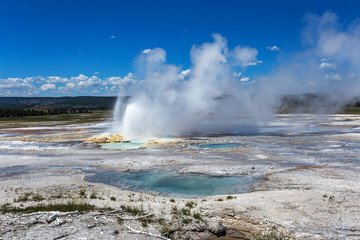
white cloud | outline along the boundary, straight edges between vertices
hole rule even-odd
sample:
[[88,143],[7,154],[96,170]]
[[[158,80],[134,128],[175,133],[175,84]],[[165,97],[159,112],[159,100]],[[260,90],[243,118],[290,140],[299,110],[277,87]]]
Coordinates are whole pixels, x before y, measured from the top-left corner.
[[54,84],[44,84],[39,88],[44,91],[52,90],[56,89],[56,85]]
[[302,33],[302,49],[281,60],[273,81],[279,83],[277,87],[276,91],[285,93],[318,92],[325,92],[330,91],[335,92],[344,92],[343,98],[337,102],[340,104],[354,97],[359,95],[360,84],[359,77],[351,78],[347,73],[354,73],[360,77],[360,21],[356,20],[351,24],[347,26],[343,23],[339,23],[336,14],[330,12],[326,12],[321,15],[308,14],[304,19],[305,27]]
[[264,62],[260,60],[256,60],[252,62],[248,62],[246,66],[255,66],[259,64],[262,64]]
[[322,62],[319,66],[320,69],[324,70],[335,69],[337,68],[336,64],[326,62]]
[[156,48],[152,49],[147,49],[142,52],[143,54],[143,56],[141,56],[141,61],[148,63],[146,67],[151,68],[155,67],[157,65],[166,61],[166,53],[164,49],[160,48]]
[[251,79],[248,77],[244,77],[239,80],[242,82],[247,82]]
[[106,84],[114,85],[118,85],[122,83],[123,82],[123,78],[119,77],[113,77],[115,76],[107,78],[106,79]]
[[67,78],[65,78],[57,76],[51,76],[43,78],[42,78],[45,82],[50,83],[65,83],[69,82],[69,79]]
[[88,77],[82,74],[78,75],[80,76],[75,77],[71,77],[70,80],[70,81],[74,82],[75,81],[84,81],[90,79]]
[[68,83],[64,86],[67,88],[72,89],[76,87],[77,86],[73,83]]
[[127,85],[135,83],[135,77],[133,73],[129,73],[124,77],[117,77],[113,76],[113,77],[106,78],[104,84],[102,85],[107,85],[111,86],[111,90],[112,89],[118,88],[122,86],[127,86]]
[[0,95],[3,96],[29,96],[34,95],[39,93],[39,91],[34,85],[35,79],[39,78],[37,77],[29,77],[27,78],[12,78],[0,79]]
[[191,73],[191,69],[187,69],[187,70],[182,71],[180,74],[179,78],[183,80],[187,78],[188,78]]
[[102,84],[102,80],[96,76],[94,76],[90,77],[86,82],[85,80],[85,86],[88,87],[100,87]]
[[36,96],[40,95],[51,96],[67,95],[72,96],[87,94],[104,95],[118,95],[119,90],[123,90],[132,86],[137,86],[138,82],[134,74],[130,72],[126,76],[122,77],[115,76],[103,79],[96,76],[89,77],[83,74],[67,78],[58,76],[51,76],[45,77],[39,76],[33,77],[0,79],[0,96]]
[[113,35],[109,37],[112,39],[115,39],[116,37],[117,36]]
[[278,46],[274,45],[275,46],[267,46],[266,48],[271,51],[279,51],[280,50]]
[[146,49],[141,52],[144,54],[149,54],[153,51],[150,49]]
[[241,72],[235,73],[237,72],[233,73],[233,77],[234,76],[238,78],[241,77],[242,73]]
[[262,61],[256,59],[256,58],[258,54],[258,50],[254,48],[247,47],[243,47],[237,46],[233,51],[233,55],[235,60],[235,64],[236,64],[242,67],[252,66],[257,65],[262,63]]
[[56,76],[50,76],[44,77],[40,76],[37,76],[33,77],[27,77],[21,80],[25,82],[29,82],[33,83],[34,82],[40,84],[49,83],[47,84],[58,83],[66,83],[70,81],[68,78]]
[[313,46],[317,55],[322,58],[329,59],[338,66],[343,69],[347,68],[348,71],[354,70],[355,71],[360,71],[360,21],[356,20],[348,27],[341,26],[338,22],[338,18],[336,14],[329,11],[320,16],[308,14],[305,19],[307,20],[308,26],[302,34],[306,36],[305,41],[312,46]]
[[343,78],[340,74],[334,73],[329,73],[331,74],[326,74],[325,77],[325,79],[329,80],[333,80],[338,81],[342,80]]

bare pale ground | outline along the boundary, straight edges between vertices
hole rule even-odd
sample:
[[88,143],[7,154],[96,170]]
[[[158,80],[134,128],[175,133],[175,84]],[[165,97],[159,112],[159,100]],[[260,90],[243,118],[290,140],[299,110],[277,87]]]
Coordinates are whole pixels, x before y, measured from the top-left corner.
[[[37,134],[26,132],[16,136],[4,135],[0,138],[0,162],[2,170],[0,177],[0,205],[9,203],[13,206],[24,207],[42,204],[77,202],[93,204],[100,208],[111,208],[120,211],[95,216],[93,211],[59,218],[51,223],[46,222],[47,214],[28,216],[8,213],[0,215],[0,239],[157,239],[153,237],[132,233],[126,226],[156,235],[169,229],[172,239],[255,239],[261,235],[276,233],[281,239],[360,239],[360,154],[357,150],[360,145],[360,134],[358,130],[360,119],[357,115],[331,115],[317,118],[307,115],[295,116],[283,115],[274,121],[275,126],[296,126],[280,133],[247,136],[182,139],[166,144],[151,145],[144,149],[132,150],[104,150],[95,147],[94,143],[82,141],[93,135],[99,134],[104,129],[90,128],[86,125],[68,126],[77,131],[62,131]],[[206,174],[219,176],[226,175],[243,174],[260,179],[252,186],[250,193],[202,197],[187,199],[172,197],[165,197],[156,193],[131,192],[113,186],[85,181],[82,167],[93,167],[110,170],[125,171],[154,169],[167,170],[175,170],[181,173]],[[207,142],[243,142],[243,147],[224,150],[201,150],[188,147]],[[121,218],[135,216],[125,211],[123,207],[133,207],[154,214],[152,222],[145,226],[140,220],[117,221]],[[45,146],[27,145],[6,146],[11,141],[21,141],[21,143],[57,143]],[[314,129],[302,132],[293,129],[307,128],[313,125],[326,127],[321,134],[314,133]],[[29,167],[32,171],[9,175],[13,166]],[[36,201],[31,198],[25,201],[18,201],[26,193],[43,196],[44,200]],[[174,207],[179,210],[184,209],[190,210],[190,216],[174,212]],[[183,219],[190,219],[191,223],[185,223]],[[199,218],[194,218],[194,213],[199,213]],[[86,198],[79,193],[85,191]],[[96,197],[90,198],[93,193]]]

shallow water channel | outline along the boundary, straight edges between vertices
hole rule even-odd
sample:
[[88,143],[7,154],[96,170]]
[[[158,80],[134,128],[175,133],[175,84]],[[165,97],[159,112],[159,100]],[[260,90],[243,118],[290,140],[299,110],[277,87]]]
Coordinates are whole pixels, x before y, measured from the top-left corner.
[[234,148],[244,146],[243,144],[235,143],[211,143],[207,144],[200,144],[192,146],[192,148],[203,149],[223,149]]

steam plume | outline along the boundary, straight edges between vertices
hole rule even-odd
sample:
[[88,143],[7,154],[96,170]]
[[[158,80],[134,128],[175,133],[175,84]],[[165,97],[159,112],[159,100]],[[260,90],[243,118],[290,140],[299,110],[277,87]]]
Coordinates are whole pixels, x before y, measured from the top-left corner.
[[130,137],[143,136],[181,136],[195,133],[204,134],[241,133],[255,131],[259,123],[271,119],[282,95],[297,93],[322,93],[320,97],[310,98],[320,100],[310,102],[309,106],[315,111],[335,112],[359,95],[360,85],[359,77],[360,71],[360,21],[355,21],[346,28],[339,23],[336,14],[326,11],[322,16],[307,14],[304,19],[305,25],[302,36],[303,45],[301,50],[289,55],[279,63],[272,73],[265,76],[259,76],[249,84],[249,78],[243,77],[241,81],[237,77],[248,67],[263,63],[257,57],[258,52],[255,48],[237,46],[233,49],[228,49],[226,39],[217,33],[213,35],[213,42],[205,43],[199,46],[193,46],[191,53],[192,69],[183,70],[176,66],[166,63],[166,52],[160,48],[144,50],[139,59],[140,64],[144,77],[131,87],[122,96],[131,96],[127,103],[123,102],[118,103],[119,108],[124,108],[123,114],[118,114],[117,121],[115,125],[117,132],[125,134]]
[[233,50],[228,49],[226,40],[218,34],[213,34],[214,41],[210,43],[205,43],[200,46],[194,46],[191,51],[192,70],[181,71],[179,67],[166,63],[166,52],[159,48],[144,50],[140,57],[140,64],[145,77],[129,90],[131,98],[127,104],[126,109],[118,126],[118,131],[128,136],[180,136],[194,133],[201,134],[211,134],[234,133],[255,131],[256,123],[273,112],[268,108],[263,106],[264,102],[256,97],[245,85],[234,76],[234,68],[243,68],[258,62],[256,58],[257,50],[247,47],[238,46]]

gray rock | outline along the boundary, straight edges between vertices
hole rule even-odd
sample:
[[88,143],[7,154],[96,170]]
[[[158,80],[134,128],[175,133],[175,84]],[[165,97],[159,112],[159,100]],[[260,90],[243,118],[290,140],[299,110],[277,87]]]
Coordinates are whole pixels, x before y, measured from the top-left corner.
[[226,227],[224,226],[219,223],[209,223],[208,227],[207,228],[208,231],[216,235],[219,235],[226,232]]
[[186,232],[187,231],[198,232],[202,232],[206,230],[207,229],[207,225],[205,223],[201,222],[200,223],[185,225],[181,227],[181,230]]

